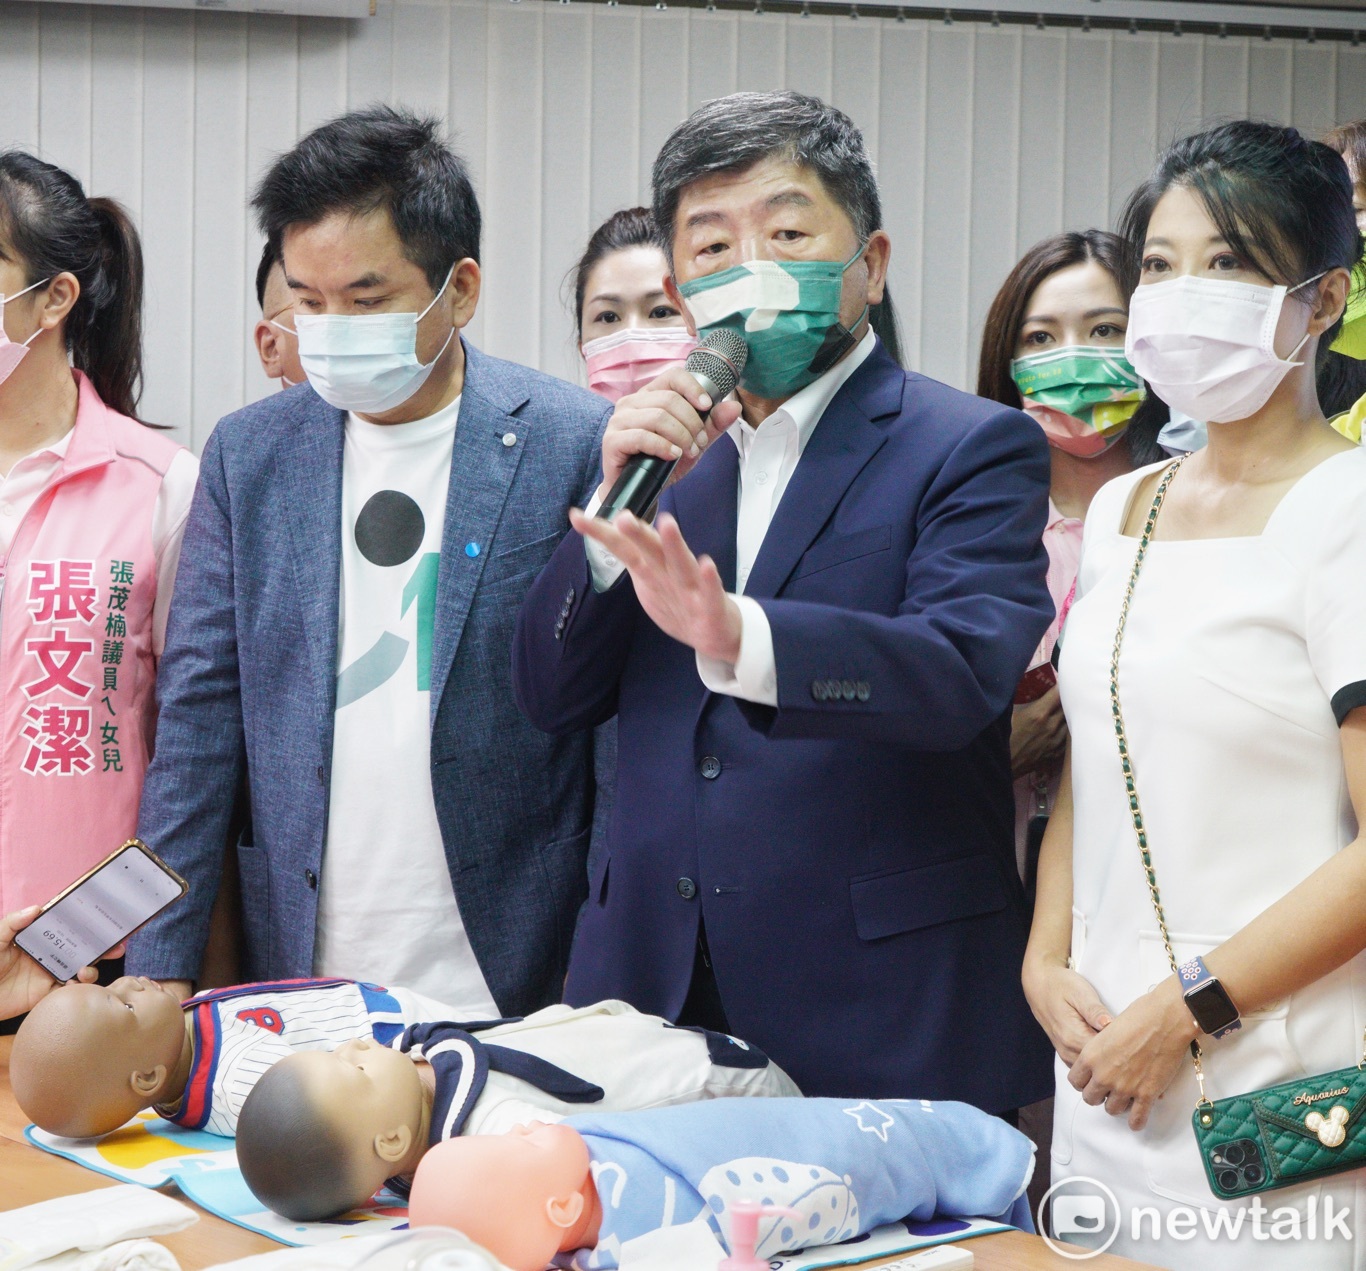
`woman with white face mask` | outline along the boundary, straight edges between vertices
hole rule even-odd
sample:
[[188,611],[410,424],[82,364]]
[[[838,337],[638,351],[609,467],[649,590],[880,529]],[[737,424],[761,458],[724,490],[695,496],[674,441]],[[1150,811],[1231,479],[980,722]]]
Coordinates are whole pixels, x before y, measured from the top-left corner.
[[647,384],[665,370],[683,363],[698,341],[687,329],[686,320],[664,291],[664,281],[670,270],[648,209],[641,207],[618,210],[594,231],[580,260],[571,272],[579,346],[586,363],[589,388],[615,402]]
[[47,901],[135,832],[156,717],[154,687],[180,545],[197,474],[196,460],[181,445],[135,418],[141,378],[142,255],[136,231],[123,208],[107,199],[88,199],[73,176],[22,151],[0,152],[0,677],[3,682],[0,748],[0,911]]
[[[1114,479],[1095,496],[1088,513],[1077,591],[1063,640],[1059,682],[1071,740],[1058,802],[1044,837],[1024,988],[1059,1057],[1051,1171],[1091,1196],[1102,1182],[1119,1202],[1099,1231],[1066,1237],[1111,1250],[1170,1268],[1351,1268],[1366,1230],[1366,1179],[1360,1171],[1287,1186],[1295,1161],[1357,1140],[1363,1109],[1310,1078],[1357,1068],[1366,1002],[1366,668],[1366,455],[1327,425],[1316,394],[1315,363],[1337,334],[1360,247],[1348,174],[1338,154],[1290,129],[1241,121],[1177,142],[1131,199],[1121,224],[1141,265],[1124,346],[1135,370],[1172,408],[1209,423],[1206,449]],[[1275,1125],[1258,1112],[1225,1144],[1219,1102],[1290,1081],[1304,1079],[1308,1093]]]

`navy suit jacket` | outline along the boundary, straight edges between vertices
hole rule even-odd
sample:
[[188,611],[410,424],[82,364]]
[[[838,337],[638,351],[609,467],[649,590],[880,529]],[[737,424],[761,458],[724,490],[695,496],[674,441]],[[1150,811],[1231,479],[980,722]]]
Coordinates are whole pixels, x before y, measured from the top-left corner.
[[[244,765],[249,775],[251,827],[239,848],[247,979],[277,979],[310,974],[327,823],[336,685],[344,415],[303,385],[240,410],[221,421],[205,449],[183,547],[158,683],[160,710],[154,760],[147,775],[140,818],[141,837],[191,882],[191,893],[133,938],[128,963],[135,972],[166,979],[197,977],[239,776]],[[591,734],[572,732],[554,739],[531,727],[514,706],[509,655],[516,615],[527,588],[567,531],[567,508],[585,501],[596,482],[600,435],[611,407],[601,398],[534,371],[488,357],[466,345],[466,373],[453,453],[439,569],[431,674],[431,777],[439,824],[461,914],[487,982],[503,1015],[519,1015],[559,999],[577,909],[583,900],[594,791]],[[401,857],[404,844],[380,842],[374,849]]]
[[[998,1112],[1045,1097],[1052,1089],[1050,1051],[1024,1000],[1019,979],[1029,919],[1015,864],[1008,739],[1011,695],[1052,615],[1043,545],[1050,468],[1043,433],[1024,415],[902,370],[879,346],[841,389],[814,430],[764,539],[745,592],[762,605],[772,627],[779,699],[776,709],[705,690],[690,649],[666,636],[642,613],[627,575],[601,595],[593,590],[580,536],[567,537],[531,589],[519,620],[513,662],[518,702],[537,725],[559,736],[619,716],[618,788],[607,848],[594,863],[572,954],[566,997],[572,1004],[613,997],[675,1019],[688,991],[701,920],[731,1028],[769,1053],[808,1094],[961,1099]],[[725,437],[661,501],[695,552],[711,554],[730,589],[736,572],[737,448]]]

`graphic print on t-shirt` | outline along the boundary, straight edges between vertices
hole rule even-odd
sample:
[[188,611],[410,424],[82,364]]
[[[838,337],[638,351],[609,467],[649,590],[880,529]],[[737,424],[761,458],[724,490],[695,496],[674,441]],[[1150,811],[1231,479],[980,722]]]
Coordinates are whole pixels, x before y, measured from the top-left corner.
[[327,836],[319,876],[314,974],[404,984],[461,1010],[460,1019],[489,1018],[498,1014],[463,925],[434,801],[431,757],[432,665],[439,567],[459,402],[434,416],[400,425],[377,425],[353,416],[346,418],[340,515],[341,548],[333,743],[328,781]]
[[[421,508],[412,497],[398,490],[384,489],[371,496],[360,511],[354,526],[355,545],[364,558],[379,568],[390,568],[405,564],[417,554],[427,529]],[[338,674],[336,704],[339,709],[374,691],[397,673],[405,659],[410,641],[396,633],[385,629],[369,649]],[[423,553],[402,593],[402,617],[415,602],[417,606],[416,657],[417,691],[429,691],[431,651],[439,560],[439,552]]]

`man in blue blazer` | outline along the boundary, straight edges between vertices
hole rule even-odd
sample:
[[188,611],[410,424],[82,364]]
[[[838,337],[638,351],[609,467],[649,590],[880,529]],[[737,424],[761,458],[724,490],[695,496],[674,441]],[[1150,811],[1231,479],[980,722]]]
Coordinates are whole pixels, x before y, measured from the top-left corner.
[[[1019,987],[1029,917],[1015,867],[1008,739],[1011,695],[1051,615],[1042,545],[1049,466],[1042,434],[1025,416],[903,371],[870,330],[867,313],[882,300],[889,246],[862,138],[847,117],[811,97],[739,94],[704,105],[666,141],[654,168],[654,213],[672,253],[671,295],[702,334],[729,326],[749,345],[738,401],[709,406],[689,376],[673,371],[618,405],[603,440],[604,483],[531,590],[519,620],[513,670],[519,703],[538,726],[562,736],[618,713],[620,767],[609,849],[595,864],[570,963],[569,1002],[616,996],[680,1022],[725,1028],[764,1048],[811,1095],[955,1098],[1004,1114],[1048,1095],[1050,1052]],[[624,513],[609,523],[591,514],[633,452],[679,459],[653,525]]]
[[459,336],[479,297],[479,210],[464,167],[436,135],[434,122],[379,107],[325,123],[271,168],[254,198],[263,229],[282,250],[301,358],[310,381],[226,417],[208,440],[185,540],[158,687],[160,707],[155,758],[146,782],[139,833],[191,883],[190,894],[134,937],[128,956],[133,972],[190,983],[199,973],[235,792],[246,773],[251,823],[238,848],[247,977],[349,976],[414,987],[470,1017],[519,1015],[559,999],[577,909],[584,898],[593,797],[591,734],[546,738],[518,713],[511,690],[510,645],[524,591],[564,535],[566,509],[585,500],[596,481],[599,436],[610,408],[598,397],[546,376],[482,355]]

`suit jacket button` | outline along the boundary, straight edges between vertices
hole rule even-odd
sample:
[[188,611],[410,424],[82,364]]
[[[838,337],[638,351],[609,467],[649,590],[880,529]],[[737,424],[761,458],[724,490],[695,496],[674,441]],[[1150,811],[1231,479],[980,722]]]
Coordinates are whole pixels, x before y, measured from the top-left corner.
[[850,680],[842,680],[840,687],[843,698],[847,701],[854,701],[856,694],[856,690],[854,682]]
[[304,874],[305,881],[310,889],[316,890],[318,885],[318,878],[315,872],[310,869],[305,869]]
[[825,681],[828,700],[838,700],[841,696],[841,684],[839,680],[833,679]]
[[867,702],[870,697],[870,687],[868,683],[860,680],[856,682],[855,689],[856,699],[861,702]]
[[565,597],[564,604],[566,610],[572,607],[576,596],[576,590],[571,586],[567,592]]
[[816,680],[811,683],[811,695],[817,701],[823,701],[826,697],[825,687],[823,681]]
[[708,755],[701,760],[699,767],[700,774],[707,780],[715,780],[720,774],[722,770],[722,763],[716,756]]
[[677,879],[676,888],[678,895],[685,900],[691,900],[697,895],[697,885],[691,878],[685,877]]

